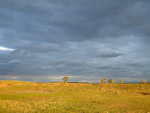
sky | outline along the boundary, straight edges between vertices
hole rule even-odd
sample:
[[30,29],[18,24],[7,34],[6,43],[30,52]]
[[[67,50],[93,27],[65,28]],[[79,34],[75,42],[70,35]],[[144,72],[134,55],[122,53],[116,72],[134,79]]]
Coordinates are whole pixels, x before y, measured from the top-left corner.
[[150,0],[0,0],[0,80],[18,80],[42,82],[57,82],[61,81],[62,77],[66,75],[70,76],[70,81],[75,82],[100,82],[100,79],[104,77],[108,79],[111,78],[117,81],[122,78],[125,82],[146,80],[150,82],[150,4]]

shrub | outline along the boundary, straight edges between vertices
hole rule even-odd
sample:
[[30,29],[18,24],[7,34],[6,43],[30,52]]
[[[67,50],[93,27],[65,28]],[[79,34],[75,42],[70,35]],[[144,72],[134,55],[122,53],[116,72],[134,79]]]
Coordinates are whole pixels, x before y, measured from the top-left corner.
[[102,78],[101,81],[101,83],[106,83],[106,78]]
[[114,83],[116,82],[112,79],[110,79],[109,78],[108,83]]

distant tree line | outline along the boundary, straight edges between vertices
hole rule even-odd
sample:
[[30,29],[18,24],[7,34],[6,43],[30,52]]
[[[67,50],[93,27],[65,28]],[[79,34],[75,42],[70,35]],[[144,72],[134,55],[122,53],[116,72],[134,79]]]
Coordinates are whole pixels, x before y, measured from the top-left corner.
[[[102,84],[107,83],[106,81],[107,79],[106,78],[102,78],[101,81]],[[115,80],[111,79],[110,80],[109,78],[108,83],[110,83],[114,84],[115,82]],[[123,82],[123,80],[119,80],[119,83],[122,84]]]
[[[69,76],[66,76],[62,78],[62,79],[64,83],[68,83],[69,79]],[[107,83],[107,79],[105,78],[103,78],[100,80],[102,84],[103,84]],[[113,84],[115,83],[115,80],[112,79],[108,79],[108,83]],[[142,83],[145,84],[148,82],[146,80],[142,80]],[[122,78],[120,81],[119,79],[119,83],[122,84],[123,82]]]

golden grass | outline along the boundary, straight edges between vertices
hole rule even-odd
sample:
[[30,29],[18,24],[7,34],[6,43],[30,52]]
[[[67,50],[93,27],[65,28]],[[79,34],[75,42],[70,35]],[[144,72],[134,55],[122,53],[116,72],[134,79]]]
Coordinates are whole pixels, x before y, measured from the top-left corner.
[[33,82],[11,81],[0,81],[0,113],[146,113],[150,112],[150,84],[100,84],[80,83],[39,83]]

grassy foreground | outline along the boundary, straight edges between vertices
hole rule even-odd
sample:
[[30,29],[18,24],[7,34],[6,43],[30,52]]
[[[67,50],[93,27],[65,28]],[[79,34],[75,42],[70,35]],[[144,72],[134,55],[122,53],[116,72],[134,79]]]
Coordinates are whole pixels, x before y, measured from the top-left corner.
[[103,84],[69,83],[38,83],[32,82],[10,81],[0,81],[0,113],[146,113],[150,112],[150,84]]

